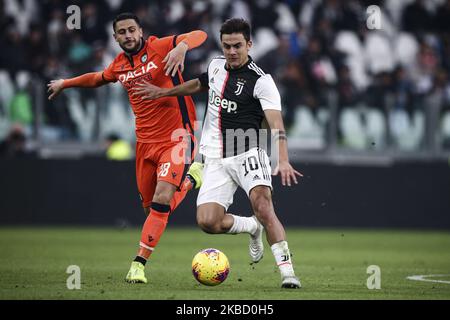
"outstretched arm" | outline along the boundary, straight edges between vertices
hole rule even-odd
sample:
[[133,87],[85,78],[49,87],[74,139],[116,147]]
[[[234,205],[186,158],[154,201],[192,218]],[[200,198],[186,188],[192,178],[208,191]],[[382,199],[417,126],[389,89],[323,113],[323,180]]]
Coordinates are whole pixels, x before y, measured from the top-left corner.
[[49,84],[47,85],[48,89],[48,93],[50,93],[49,100],[51,100],[55,97],[65,89],[67,88],[74,87],[94,88],[108,83],[103,76],[103,72],[93,72],[91,73],[87,73],[77,77],[68,79],[51,80]]
[[186,52],[201,45],[207,38],[207,34],[203,31],[199,30],[195,30],[191,32],[179,35],[176,40],[176,45],[166,56],[162,62],[166,63],[164,69],[167,75],[171,74],[172,77],[175,76],[178,69],[182,72],[184,71],[184,63]]
[[298,183],[296,175],[302,177],[303,175],[299,172],[294,169],[289,162],[287,143],[287,139],[282,117],[281,112],[277,110],[266,109],[264,112],[268,123],[271,129],[273,138],[278,145],[279,153],[279,162],[274,171],[273,175],[280,173],[283,187],[286,185],[291,186],[291,178],[296,185]]
[[177,38],[176,44],[177,43],[178,45],[181,41],[187,44],[189,50],[195,48],[199,46],[207,39],[207,35],[204,31],[200,30],[195,30],[188,33],[180,34]]
[[136,84],[132,94],[132,97],[139,96],[144,100],[149,100],[167,96],[188,96],[208,89],[203,87],[199,79],[197,78],[185,82],[181,84],[171,88],[161,88],[151,84],[145,81],[140,83]]

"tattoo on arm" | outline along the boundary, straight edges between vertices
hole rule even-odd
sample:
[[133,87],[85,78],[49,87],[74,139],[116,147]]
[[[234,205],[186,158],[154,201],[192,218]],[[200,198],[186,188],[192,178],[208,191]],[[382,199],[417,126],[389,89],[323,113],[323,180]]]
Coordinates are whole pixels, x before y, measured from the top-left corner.
[[286,132],[282,130],[281,130],[276,133],[275,132],[274,139],[277,140],[287,140]]

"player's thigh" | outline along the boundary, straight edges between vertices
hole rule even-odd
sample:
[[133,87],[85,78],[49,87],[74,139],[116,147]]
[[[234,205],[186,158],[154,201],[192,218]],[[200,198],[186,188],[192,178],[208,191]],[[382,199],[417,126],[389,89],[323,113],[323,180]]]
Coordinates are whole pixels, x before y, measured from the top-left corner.
[[262,185],[258,185],[251,189],[249,195],[250,202],[253,210],[256,215],[260,221],[265,221],[271,218],[275,214],[272,199],[272,191],[269,186]]
[[157,182],[155,191],[152,200],[152,202],[162,204],[170,204],[170,200],[171,201],[173,196],[177,189],[178,188],[174,185],[163,180],[158,180]]
[[203,170],[202,179],[203,181],[197,199],[197,207],[207,203],[215,203],[223,207],[225,212],[233,202],[233,196],[237,189],[237,185],[231,177],[223,165],[220,159],[208,160],[207,158]]
[[187,149],[186,150],[184,144],[169,144],[161,147],[161,151],[157,160],[158,164],[157,175],[157,181],[164,181],[176,187],[176,189],[179,189],[184,181],[190,164],[192,161],[191,155]]
[[157,175],[156,177],[157,166],[151,161],[146,159],[142,156],[137,153],[136,156],[136,175],[137,185],[139,193],[143,208],[148,208],[151,204],[155,190],[157,182]]
[[263,186],[268,187],[269,190],[272,190],[272,182],[270,161],[264,149],[254,148],[236,158],[238,159],[233,162],[233,168],[230,169],[234,171],[239,185],[243,188],[249,197],[251,190],[258,186]]

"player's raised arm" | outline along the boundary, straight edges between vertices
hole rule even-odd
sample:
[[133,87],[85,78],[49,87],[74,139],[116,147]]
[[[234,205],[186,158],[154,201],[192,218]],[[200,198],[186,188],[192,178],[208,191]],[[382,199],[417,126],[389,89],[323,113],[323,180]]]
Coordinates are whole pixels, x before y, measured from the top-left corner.
[[199,46],[207,39],[207,33],[201,30],[195,30],[188,33],[180,34],[177,38],[176,43],[178,44],[181,42],[185,42],[188,46],[190,50]]
[[87,73],[77,77],[68,79],[51,80],[49,84],[47,84],[49,96],[48,99],[51,100],[55,97],[66,88],[75,87],[94,88],[109,83],[103,76],[103,72],[93,72],[91,73]]
[[195,48],[199,46],[207,39],[207,35],[204,31],[198,30],[194,30],[194,31],[187,33],[179,35],[176,39],[176,45],[166,56],[162,62],[166,63],[164,69],[167,75],[175,76],[178,69],[182,72],[184,71],[184,63],[186,52],[191,49]]
[[291,179],[296,185],[298,182],[296,176],[303,176],[302,174],[294,169],[289,162],[287,143],[287,138],[282,118],[281,111],[277,110],[267,109],[264,112],[267,121],[271,129],[274,134],[275,143],[278,143],[279,155],[279,162],[274,171],[273,175],[280,173],[283,187],[286,185],[291,186]]
[[200,80],[197,78],[185,82],[181,84],[171,88],[161,88],[150,83],[145,81],[140,83],[136,84],[132,94],[131,95],[132,97],[139,96],[144,100],[149,100],[167,96],[188,96],[202,91],[208,89],[203,86]]

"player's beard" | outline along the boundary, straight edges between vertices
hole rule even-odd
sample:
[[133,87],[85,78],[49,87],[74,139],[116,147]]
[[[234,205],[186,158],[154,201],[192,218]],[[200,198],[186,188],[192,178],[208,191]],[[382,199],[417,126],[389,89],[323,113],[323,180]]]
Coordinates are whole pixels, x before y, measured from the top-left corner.
[[120,45],[120,46],[124,52],[126,52],[128,54],[134,54],[138,52],[141,48],[143,43],[143,38],[140,38],[139,40],[133,48],[131,49],[126,48],[124,45]]

